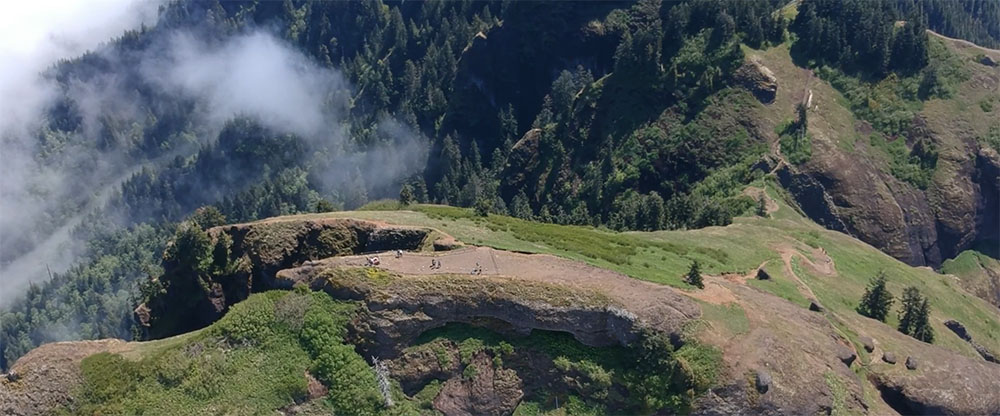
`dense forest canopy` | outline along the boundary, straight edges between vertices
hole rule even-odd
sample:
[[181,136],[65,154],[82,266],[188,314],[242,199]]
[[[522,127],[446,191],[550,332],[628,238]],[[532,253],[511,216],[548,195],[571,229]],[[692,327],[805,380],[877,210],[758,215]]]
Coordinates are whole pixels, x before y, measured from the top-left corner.
[[[990,0],[802,1],[793,19],[784,0],[713,0],[616,2],[351,1],[218,2],[172,2],[161,8],[157,24],[127,32],[100,49],[52,66],[45,75],[59,93],[30,137],[28,160],[74,184],[60,187],[39,179],[16,188],[15,196],[36,207],[17,221],[4,221],[0,263],[6,274],[49,275],[38,256],[56,252],[75,262],[28,286],[23,296],[3,298],[0,369],[41,342],[72,338],[133,337],[132,307],[141,296],[140,283],[157,274],[165,244],[180,222],[201,206],[213,206],[231,223],[284,214],[358,208],[373,200],[397,197],[404,186],[413,200],[471,207],[541,221],[636,230],[691,228],[729,224],[734,216],[755,211],[755,201],[739,192],[757,174],[750,166],[767,150],[738,109],[756,104],[747,92],[731,88],[733,75],[744,60],[743,44],[758,49],[792,40],[801,58],[865,80],[925,73],[929,60],[927,28],[989,46],[1000,45],[1000,5]],[[55,239],[70,250],[43,251]]]

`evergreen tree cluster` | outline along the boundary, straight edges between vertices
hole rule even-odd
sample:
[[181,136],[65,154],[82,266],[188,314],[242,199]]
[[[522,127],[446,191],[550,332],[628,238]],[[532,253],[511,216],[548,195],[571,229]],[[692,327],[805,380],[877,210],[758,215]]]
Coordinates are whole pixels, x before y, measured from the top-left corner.
[[981,46],[992,48],[1000,48],[1000,2],[992,0],[903,0],[898,2],[901,14],[908,15],[917,10],[925,16],[930,29],[949,37],[967,40]]
[[933,342],[934,337],[934,333],[929,321],[930,309],[929,302],[926,297],[921,295],[919,290],[914,287],[907,287],[904,291],[902,301],[902,308],[899,313],[899,321],[898,330],[919,340],[929,343]]
[[842,68],[850,72],[859,72],[881,77],[891,72],[910,73],[918,71],[928,64],[928,40],[926,19],[919,8],[913,9],[909,15],[902,15],[892,2],[857,0],[805,0],[801,4],[791,28],[799,37],[795,51],[820,63]]
[[[929,300],[920,293],[919,289],[913,286],[905,288],[901,302],[902,308],[899,312],[899,319],[898,330],[903,333],[927,343],[932,343],[934,338],[934,332],[929,320],[930,316],[930,307]],[[881,271],[871,280],[856,310],[862,315],[885,322],[895,299],[886,286],[887,281],[885,273]]]

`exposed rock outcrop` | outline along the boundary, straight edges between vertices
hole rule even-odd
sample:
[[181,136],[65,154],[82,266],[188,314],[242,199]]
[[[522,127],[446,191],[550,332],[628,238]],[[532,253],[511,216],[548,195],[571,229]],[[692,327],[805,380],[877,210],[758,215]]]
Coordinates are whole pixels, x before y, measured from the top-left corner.
[[[384,285],[372,285],[350,270],[329,270],[320,276],[325,283],[323,289],[336,298],[362,300],[365,306],[362,316],[352,324],[353,341],[364,354],[394,359],[423,332],[455,322],[491,327],[500,331],[525,335],[534,329],[568,332],[583,344],[593,346],[626,345],[637,339],[639,328],[633,317],[618,313],[608,299],[594,293],[575,291],[518,279],[460,275],[438,276],[432,279],[398,276]],[[544,294],[540,296],[520,296],[529,293]]]
[[454,377],[446,381],[441,391],[434,400],[433,405],[435,409],[447,415],[507,415],[512,414],[524,395],[521,381],[513,370],[494,367],[491,357],[485,352],[481,351],[474,356],[461,377]]
[[915,415],[991,415],[1000,414],[1000,395],[988,393],[1000,391],[1000,366],[951,354],[947,359],[929,360],[918,369],[901,373],[893,370],[872,373],[869,378],[879,391],[884,401],[900,414]]
[[460,374],[461,368],[461,360],[457,345],[453,341],[443,341],[444,347],[436,351],[428,348],[407,349],[398,358],[388,361],[388,367],[393,379],[398,380],[404,393],[411,396],[415,394],[432,380],[446,380]]
[[[877,158],[848,152],[826,144],[822,151],[814,150],[812,160],[801,166],[781,166],[777,173],[782,186],[792,194],[806,215],[827,228],[847,233],[910,265],[939,267],[944,260],[955,256],[978,241],[997,241],[1000,237],[1000,162],[992,150],[978,145],[973,137],[963,139],[949,138],[962,143],[958,149],[943,149],[937,163],[937,170],[947,170],[946,174],[935,175],[927,189],[921,189],[890,175]],[[918,116],[909,135],[910,141],[939,142],[938,135],[955,134],[935,131],[943,127],[930,126]]]
[[527,131],[511,148],[507,166],[504,170],[504,176],[507,180],[505,186],[511,190],[520,189],[528,179],[527,175],[531,172],[535,171],[539,162],[539,144],[542,132],[541,129],[534,128]]
[[972,337],[961,323],[955,320],[949,320],[944,322],[945,326],[971,345],[984,360],[994,363],[1000,363],[996,354],[980,344],[974,341]]
[[311,283],[312,288],[325,290],[337,298],[364,301],[364,319],[359,320],[356,329],[362,349],[382,357],[394,357],[403,344],[427,330],[453,322],[480,324],[483,320],[504,324],[495,329],[523,334],[533,329],[553,330],[572,334],[582,343],[593,346],[624,345],[632,341],[641,328],[649,328],[678,340],[686,322],[699,316],[700,310],[695,302],[671,288],[637,280],[616,272],[549,255],[515,253],[483,247],[470,247],[443,253],[412,253],[399,258],[384,258],[378,269],[365,268],[364,256],[335,257],[278,272],[276,279]]
[[744,88],[751,92],[757,99],[763,103],[770,103],[774,101],[778,90],[778,81],[773,72],[756,59],[750,58],[741,67],[737,69],[733,76],[735,81]]

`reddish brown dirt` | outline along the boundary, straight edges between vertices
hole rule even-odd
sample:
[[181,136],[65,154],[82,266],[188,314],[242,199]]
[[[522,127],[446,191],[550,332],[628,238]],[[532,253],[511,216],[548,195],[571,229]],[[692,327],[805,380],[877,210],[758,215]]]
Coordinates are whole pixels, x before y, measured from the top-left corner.
[[794,271],[792,265],[792,258],[797,255],[800,258],[801,264],[811,272],[820,276],[825,276],[829,277],[836,276],[835,265],[824,249],[820,248],[813,249],[811,254],[818,260],[814,262],[797,250],[788,246],[780,246],[776,248],[781,256],[784,266],[784,270],[785,274],[795,280],[800,292],[809,299],[815,300],[818,299],[810,288],[801,279]]
[[739,303],[732,291],[721,284],[722,278],[705,275],[703,279],[705,287],[702,289],[685,293],[686,295],[702,301],[714,304]]
[[720,276],[726,280],[734,283],[745,284],[747,280],[752,280],[757,278],[759,271],[765,267],[768,261],[765,261],[756,268],[752,270],[745,274],[730,273]]
[[741,194],[751,197],[755,200],[759,200],[761,197],[765,198],[765,210],[768,215],[772,214],[778,211],[780,207],[779,206],[776,201],[768,196],[763,188],[748,186]]

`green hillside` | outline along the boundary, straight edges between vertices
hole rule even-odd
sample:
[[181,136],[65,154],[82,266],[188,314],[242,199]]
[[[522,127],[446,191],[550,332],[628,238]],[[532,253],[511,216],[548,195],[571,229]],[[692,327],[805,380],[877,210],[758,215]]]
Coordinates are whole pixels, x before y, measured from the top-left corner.
[[433,414],[560,415],[639,414],[1000,414],[1000,337],[1000,49],[1000,2],[978,0],[722,0],[570,2],[231,1],[165,2],[154,23],[131,30],[83,55],[55,62],[37,79],[50,97],[23,131],[0,133],[12,160],[0,229],[0,407],[1,414]]
[[[951,335],[941,322],[954,318],[975,329],[976,338],[992,349],[1000,349],[1000,319],[994,307],[966,291],[951,279],[928,269],[908,266],[849,236],[825,229],[804,218],[785,203],[770,181],[760,181],[760,185],[767,185],[768,195],[780,207],[770,218],[738,217],[731,226],[683,231],[635,232],[622,233],[594,228],[535,223],[502,216],[479,217],[470,209],[425,205],[412,206],[403,211],[357,211],[305,215],[294,218],[334,216],[384,221],[395,224],[417,225],[439,229],[467,243],[516,251],[553,254],[621,272],[635,278],[691,290],[683,280],[691,262],[697,260],[706,274],[747,274],[766,262],[765,270],[775,278],[770,281],[754,281],[749,284],[806,308],[811,293],[848,325],[858,319],[854,310],[868,281],[882,270],[889,274],[890,290],[899,296],[905,286],[917,286],[933,300],[936,333]],[[836,278],[826,278],[800,264],[803,259],[818,263],[812,252],[822,247],[836,266]],[[957,352],[974,357],[976,353],[957,337],[943,335],[941,343]],[[801,253],[792,258],[792,276],[782,266],[781,250]],[[896,316],[892,314],[887,326],[894,326]]]
[[[855,239],[813,224],[789,206],[770,178],[755,183],[765,189],[772,203],[769,217],[740,217],[730,226],[685,231],[617,232],[597,228],[536,223],[499,215],[478,216],[473,210],[433,205],[400,206],[394,201],[375,203],[372,210],[312,214],[268,220],[293,221],[324,218],[354,218],[435,229],[466,243],[520,252],[552,254],[619,271],[634,278],[675,287],[697,299],[702,291],[681,280],[692,261],[699,261],[710,285],[726,280],[720,276],[749,274],[748,289],[773,294],[770,304],[787,302],[804,311],[811,299],[825,306],[824,317],[856,346],[864,364],[854,369],[860,374],[882,369],[867,360],[859,338],[861,334],[878,338],[882,348],[902,353],[912,351],[911,340],[895,332],[896,313],[883,325],[854,312],[866,284],[879,270],[887,273],[890,291],[899,296],[905,286],[917,286],[931,301],[935,345],[971,358],[979,358],[971,347],[941,324],[950,319],[961,321],[976,340],[991,350],[1000,350],[1000,316],[993,306],[965,291],[957,281],[926,269],[910,267]],[[387,412],[393,415],[427,411],[442,385],[431,383],[409,397],[397,385],[392,389],[396,407],[384,409],[370,368],[352,348],[337,347],[344,342],[344,325],[354,313],[351,303],[333,302],[322,292],[310,294],[300,291],[258,294],[232,308],[224,319],[204,330],[160,341],[139,344],[120,356],[104,353],[83,360],[84,383],[78,393],[84,399],[72,406],[72,413],[153,411],[169,408],[194,413],[209,411],[242,414],[280,408],[313,392],[302,375],[307,370],[332,393],[324,399],[307,403],[305,411]],[[692,386],[694,395],[708,387],[722,385],[733,365],[713,350],[724,354],[760,327],[770,325],[756,318],[758,305],[741,294],[730,301],[700,300],[701,318],[687,330],[688,346],[674,353],[669,344],[655,344],[671,368],[682,361],[699,367],[682,371],[689,380],[676,385],[634,374],[623,360],[635,353],[626,349],[585,347],[564,334],[540,332],[527,338],[505,336],[482,329],[453,327],[425,334],[409,351],[432,351],[445,361],[449,345],[457,345],[463,365],[470,365],[473,356],[484,350],[496,357],[496,369],[526,353],[547,358],[562,368],[581,368],[589,384],[608,376],[608,382],[636,392],[659,387],[682,394],[631,404],[633,411],[668,406],[688,406],[684,385]],[[522,402],[515,414],[550,413],[561,398],[559,412],[607,412],[614,401],[591,386],[541,392]],[[876,390],[862,377],[865,401],[878,401]],[[762,265],[770,280],[755,280],[754,272]],[[832,383],[857,383],[831,372]],[[828,254],[833,271],[820,265]],[[957,261],[947,266],[958,273]],[[355,398],[372,397],[366,403]],[[356,383],[362,375],[367,384]]]

